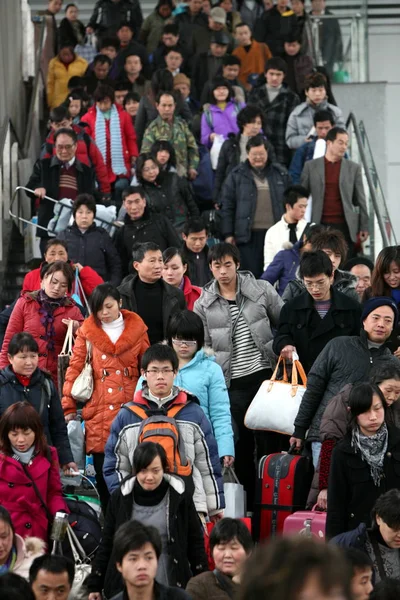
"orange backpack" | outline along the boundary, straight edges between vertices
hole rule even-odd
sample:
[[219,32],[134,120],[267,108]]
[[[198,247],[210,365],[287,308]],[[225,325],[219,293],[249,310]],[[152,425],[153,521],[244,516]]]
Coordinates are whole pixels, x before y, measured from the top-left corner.
[[187,459],[183,441],[180,435],[177,423],[175,419],[176,415],[186,404],[173,405],[165,414],[157,414],[149,416],[144,408],[134,405],[127,407],[138,416],[142,419],[139,431],[139,443],[149,441],[160,444],[166,452],[170,468],[170,472],[177,475],[188,476],[192,475],[192,467],[189,460]]

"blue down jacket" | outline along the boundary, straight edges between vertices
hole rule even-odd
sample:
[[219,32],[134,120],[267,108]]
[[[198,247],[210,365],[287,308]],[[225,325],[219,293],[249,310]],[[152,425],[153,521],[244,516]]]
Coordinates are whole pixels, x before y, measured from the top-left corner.
[[[216,441],[212,433],[210,424],[203,411],[198,404],[198,399],[186,393],[186,405],[175,417],[179,430],[184,442],[186,454],[193,466],[194,500],[197,512],[207,513],[212,515],[221,511],[225,506],[221,468]],[[132,403],[123,406],[114,420],[105,449],[105,457],[103,469],[103,474],[110,493],[116,489],[125,477],[132,475],[132,462],[134,450],[138,444],[139,431],[142,420],[128,408]],[[135,393],[134,402],[143,408],[158,409],[158,405],[149,399],[148,389],[145,385],[142,391]],[[178,397],[181,391],[174,386],[171,400],[162,407],[166,410],[175,403],[180,401]]]

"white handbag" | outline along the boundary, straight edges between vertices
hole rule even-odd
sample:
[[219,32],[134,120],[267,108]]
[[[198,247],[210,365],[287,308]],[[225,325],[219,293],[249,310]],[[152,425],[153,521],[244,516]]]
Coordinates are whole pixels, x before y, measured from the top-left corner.
[[[288,380],[286,370],[285,360],[281,355],[277,364],[271,379],[263,382],[248,409],[245,416],[244,423],[247,428],[254,430],[263,430],[272,431],[288,435],[292,435],[294,430],[294,421],[297,415],[301,402],[303,396],[306,390],[307,378],[304,370],[298,359],[298,355],[293,353],[292,375],[290,383]],[[284,370],[283,381],[276,381],[277,372],[281,362],[283,362]],[[300,374],[302,385],[298,383],[298,374]]]
[[71,396],[77,401],[85,403],[92,398],[93,390],[93,371],[91,363],[91,343],[86,340],[86,347],[87,349],[85,363],[83,368],[81,372],[74,382],[71,391]]
[[85,579],[91,572],[92,568],[90,560],[86,554],[74,532],[71,526],[68,523],[67,534],[74,560],[75,566],[75,574],[72,588],[68,597],[68,600],[87,600],[89,593],[84,584]]

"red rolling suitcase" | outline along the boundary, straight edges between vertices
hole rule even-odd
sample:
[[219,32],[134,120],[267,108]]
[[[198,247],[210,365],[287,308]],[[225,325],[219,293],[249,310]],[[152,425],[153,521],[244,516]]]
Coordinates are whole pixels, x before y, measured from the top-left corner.
[[279,534],[283,531],[283,526],[287,516],[297,511],[305,510],[306,503],[313,476],[313,468],[311,458],[290,454],[281,454],[277,453],[262,457],[259,463],[257,485],[253,516],[253,536],[256,541],[261,541]]

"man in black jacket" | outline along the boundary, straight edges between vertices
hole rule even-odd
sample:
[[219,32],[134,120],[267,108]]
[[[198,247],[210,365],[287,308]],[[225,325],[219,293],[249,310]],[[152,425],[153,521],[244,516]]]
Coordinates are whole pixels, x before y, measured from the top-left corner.
[[152,241],[134,245],[132,252],[133,266],[136,274],[127,276],[118,288],[121,294],[122,308],[136,312],[143,320],[147,326],[150,344],[161,342],[167,336],[167,326],[172,315],[186,308],[183,291],[168,284],[162,279],[163,263],[162,253],[160,247]]
[[188,265],[188,276],[192,284],[203,288],[212,278],[208,260],[207,231],[205,224],[201,219],[191,219],[185,223],[182,233],[184,244],[182,251]]
[[122,23],[129,23],[135,32],[139,33],[143,21],[143,17],[139,0],[98,0],[95,6],[86,31],[89,35],[94,32],[99,36],[116,34]]
[[246,146],[248,160],[233,169],[226,179],[222,188],[221,199],[221,230],[226,242],[237,244],[241,255],[241,269],[251,271],[257,279],[263,271],[263,255],[265,234],[269,227],[275,224],[281,219],[283,212],[283,192],[290,184],[290,178],[285,167],[277,163],[271,163],[268,156],[268,145],[263,135],[256,135],[249,140]]
[[304,370],[308,372],[319,354],[331,339],[342,336],[358,335],[361,312],[360,303],[346,296],[332,287],[333,277],[333,267],[330,259],[324,251],[320,250],[303,254],[300,264],[300,275],[304,282],[306,290],[300,295],[284,305],[280,314],[278,329],[273,344],[273,350],[276,355],[281,355],[291,361],[293,352],[297,353]]
[[152,213],[147,206],[145,196],[145,192],[142,186],[132,186],[123,192],[123,206],[126,211],[124,219],[124,226],[117,230],[114,241],[121,258],[123,275],[127,275],[130,271],[130,267],[132,254],[132,248],[135,244],[153,241],[163,251],[169,247],[181,247],[181,241],[176,231],[168,218],[163,215]]
[[[94,169],[82,163],[76,159],[77,135],[72,129],[61,128],[54,134],[54,142],[56,153],[52,158],[40,159],[35,163],[34,168],[26,187],[35,191],[30,195],[32,202],[32,213],[36,211],[35,198],[39,199],[38,214],[38,225],[47,228],[48,224],[54,213],[54,203],[45,199],[45,195],[58,201],[65,197],[74,200],[80,192],[93,195],[95,188],[95,176]],[[37,229],[37,236],[41,238],[40,247],[43,256],[49,235],[44,229]]]
[[395,302],[389,297],[374,297],[365,303],[361,318],[363,327],[359,336],[344,336],[331,340],[321,352],[309,372],[306,391],[303,396],[299,410],[294,423],[294,432],[290,440],[290,445],[295,444],[297,448],[301,447],[307,435],[307,442],[311,442],[314,466],[317,466],[321,447],[319,431],[322,417],[326,407],[332,397],[336,395],[346,384],[361,382],[367,380],[372,365],[386,360],[391,355],[389,350],[385,346],[386,340],[390,337],[394,324],[398,322],[399,314]]
[[200,100],[204,88],[207,82],[213,79],[216,75],[218,71],[222,68],[223,58],[227,52],[228,46],[230,42],[230,38],[224,31],[213,33],[210,40],[210,48],[207,52],[198,54],[194,59],[192,69],[192,77],[191,75],[193,97],[197,100]]

